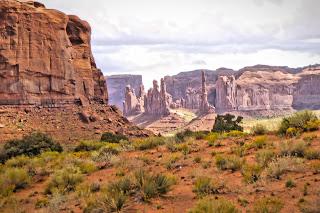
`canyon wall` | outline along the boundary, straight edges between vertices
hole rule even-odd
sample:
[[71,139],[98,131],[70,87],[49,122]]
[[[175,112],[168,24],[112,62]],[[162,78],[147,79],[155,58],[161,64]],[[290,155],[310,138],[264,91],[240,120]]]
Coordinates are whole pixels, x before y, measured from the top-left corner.
[[139,91],[140,87],[142,84],[142,76],[140,75],[112,75],[106,77],[107,84],[109,95],[109,103],[113,105],[116,105],[118,108],[123,109],[123,101],[125,101],[126,88],[129,84],[130,86],[130,90],[131,88],[135,94]]
[[91,35],[91,29],[88,23],[75,16],[69,16],[59,11],[46,9],[43,4],[35,2],[22,3],[14,0],[0,1],[0,104],[13,105],[58,105],[79,102],[86,105],[92,101],[97,101],[107,103],[108,98],[105,86],[105,81],[102,73],[96,66],[91,50],[90,41]]
[[46,9],[43,4],[32,1],[0,0],[0,7],[0,124],[1,128],[0,135],[0,142],[10,139],[17,138],[35,131],[46,132],[61,142],[78,141],[82,139],[99,139],[102,132],[112,132],[135,136],[144,136],[153,134],[135,126],[126,119],[116,107],[108,105],[108,93],[105,79],[102,72],[97,68],[91,49],[91,29],[88,23],[73,15],[68,15],[53,9]]

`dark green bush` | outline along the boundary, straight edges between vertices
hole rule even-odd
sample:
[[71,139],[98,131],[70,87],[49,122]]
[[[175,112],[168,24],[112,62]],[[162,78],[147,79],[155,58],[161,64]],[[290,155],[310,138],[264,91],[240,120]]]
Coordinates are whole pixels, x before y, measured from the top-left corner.
[[114,134],[110,132],[105,132],[107,133],[103,133],[101,139],[101,141],[105,142],[114,143],[118,143],[122,140],[128,140],[128,139],[125,135],[119,134]]
[[0,155],[1,157],[0,161],[3,162],[13,157],[21,155],[32,156],[38,155],[42,153],[42,152],[51,151],[63,152],[63,149],[59,143],[55,143],[53,139],[44,133],[36,132],[24,137],[23,138],[19,140],[17,139],[6,142]]
[[176,134],[176,141],[179,142],[184,142],[187,137],[192,137],[194,134],[194,132],[188,129],[186,130],[185,130]]
[[[306,111],[297,112],[292,115],[288,117],[283,118],[283,119],[278,130],[279,135],[284,135],[289,134],[294,136],[298,134],[295,132],[301,132],[317,130],[319,127],[319,120],[317,116],[311,111]],[[293,135],[293,130],[295,130],[294,134]]]
[[213,127],[212,131],[217,132],[229,132],[233,130],[243,131],[243,127],[239,125],[241,122],[243,118],[244,117],[238,116],[237,119],[234,115],[230,114],[225,114],[227,115],[217,115],[215,123]]

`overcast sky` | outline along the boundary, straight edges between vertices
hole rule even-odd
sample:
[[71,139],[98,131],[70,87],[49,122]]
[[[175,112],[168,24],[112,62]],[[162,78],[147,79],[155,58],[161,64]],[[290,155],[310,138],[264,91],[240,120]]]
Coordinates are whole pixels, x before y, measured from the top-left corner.
[[92,45],[94,54],[97,64],[106,75],[117,74],[142,74],[146,84],[150,87],[152,79],[158,79],[165,75],[172,75],[182,71],[197,69],[216,69],[220,67],[226,67],[236,69],[255,64],[282,65],[293,67],[303,66],[320,62],[320,0],[314,0],[178,0],[38,0],[50,8],[58,9],[68,14],[74,14],[89,22],[93,30]]

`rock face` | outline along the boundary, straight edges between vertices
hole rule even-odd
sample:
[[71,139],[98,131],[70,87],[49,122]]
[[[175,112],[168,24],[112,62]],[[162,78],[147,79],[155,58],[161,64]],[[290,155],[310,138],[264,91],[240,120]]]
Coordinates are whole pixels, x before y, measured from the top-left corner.
[[125,95],[125,100],[123,103],[123,114],[126,116],[134,115],[139,114],[144,112],[144,95],[145,97],[144,86],[142,85],[141,84],[138,95],[137,97],[134,91],[129,84],[126,88]]
[[13,0],[0,1],[0,4],[0,89],[0,104],[13,105],[57,105],[68,104],[80,101],[83,104],[87,104],[93,101],[97,101],[107,103],[107,91],[105,88],[105,81],[101,71],[97,69],[92,54],[90,46],[90,38],[91,30],[89,24],[75,16],[68,16],[56,10],[48,10],[42,4],[34,2],[23,3]]
[[217,111],[227,111],[236,109],[236,88],[235,77],[233,76],[219,76],[219,77],[215,85],[216,92],[216,96],[215,105]]
[[140,85],[142,85],[142,76],[140,75],[112,75],[106,77],[108,90],[109,94],[109,103],[115,105],[121,109],[123,109],[123,101],[125,101],[125,93],[126,95],[125,89],[129,84],[131,88],[136,94],[140,89]]
[[159,86],[157,81],[155,79],[153,82],[153,88],[149,89],[147,94],[144,99],[144,103],[145,113],[150,115],[159,116],[165,116],[170,114],[169,106],[170,106],[172,98],[166,91],[166,87],[164,79],[161,79],[161,88],[159,91]]
[[92,54],[90,45],[91,31],[89,24],[75,16],[69,16],[56,10],[46,9],[43,4],[31,1],[23,2],[15,0],[1,0],[0,5],[0,122],[2,127],[0,133],[0,141],[15,138],[36,131],[46,132],[61,141],[78,141],[78,139],[98,139],[102,132],[113,132],[136,136],[150,135],[151,133],[134,126],[125,118],[121,116],[121,112],[115,107],[108,105],[108,97],[105,79],[101,71],[97,68]]
[[203,70],[201,74],[202,84],[201,95],[200,99],[200,103],[199,112],[203,114],[211,112],[214,112],[214,107],[209,104],[207,95],[206,80],[205,72]]

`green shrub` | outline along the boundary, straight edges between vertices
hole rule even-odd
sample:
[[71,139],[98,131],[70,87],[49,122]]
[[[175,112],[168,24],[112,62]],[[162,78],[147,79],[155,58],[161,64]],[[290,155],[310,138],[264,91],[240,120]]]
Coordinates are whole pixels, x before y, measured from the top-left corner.
[[288,188],[292,188],[296,186],[296,185],[293,180],[290,179],[286,181],[285,186]]
[[205,139],[205,138],[209,132],[207,131],[196,131],[195,133],[194,131],[193,137],[195,137],[195,139],[199,140],[204,139]]
[[260,136],[256,137],[250,146],[251,147],[256,149],[260,149],[264,148],[267,144],[267,137],[265,136]]
[[87,151],[92,151],[99,150],[100,148],[104,146],[104,144],[100,142],[88,141],[82,141],[75,147],[74,151],[76,152]]
[[143,170],[139,170],[134,173],[135,181],[136,186],[140,192],[141,198],[143,201],[147,201],[151,198],[167,193],[170,189],[172,182],[167,176],[160,174],[152,175]]
[[80,169],[81,173],[85,174],[89,174],[97,170],[97,167],[95,163],[91,161],[87,160],[80,160],[82,161],[78,161],[75,165]]
[[165,138],[161,137],[148,137],[150,138],[139,139],[135,139],[133,142],[133,146],[137,149],[139,150],[143,150],[152,149],[164,144],[165,144]]
[[284,205],[282,201],[278,198],[274,197],[268,197],[260,199],[254,204],[254,213],[279,213],[283,207]]
[[177,161],[181,158],[181,154],[179,153],[175,153],[168,156],[170,157],[168,159],[165,163],[165,167],[168,169],[172,169],[177,165],[175,165]]
[[257,124],[253,126],[251,130],[251,133],[255,135],[263,135],[267,133],[268,131],[266,127],[262,124]]
[[35,204],[35,208],[38,209],[46,207],[49,205],[49,200],[47,198],[43,198],[41,199],[37,199],[36,203]]
[[[279,134],[284,135],[289,134],[290,136],[294,136],[298,134],[300,132],[315,130],[314,125],[320,124],[317,117],[313,112],[309,111],[305,111],[297,112],[292,115],[288,117],[283,118],[283,119],[278,130]],[[291,128],[293,129],[288,129]]]
[[205,138],[205,139],[208,143],[209,146],[214,146],[219,137],[219,134],[218,133],[214,133],[212,132],[208,134]]
[[5,143],[1,154],[1,158],[0,161],[3,162],[10,158],[15,157],[20,155],[33,156],[41,154],[43,152],[49,151],[53,151],[62,152],[63,150],[60,144],[54,142],[52,138],[45,134],[44,133],[36,132],[22,138],[23,139],[17,140],[12,140]]
[[320,159],[320,151],[318,150],[316,150],[312,148],[308,148],[304,150],[304,157],[309,160]]
[[312,168],[314,174],[320,174],[320,161],[315,161],[317,162],[313,162],[311,165],[311,169]]
[[202,197],[207,195],[219,193],[219,190],[223,188],[224,186],[224,185],[220,183],[214,182],[211,178],[203,176],[201,176],[197,178],[194,185],[193,192],[197,194],[198,197]]
[[105,132],[107,133],[103,133],[101,137],[101,141],[105,142],[114,143],[118,143],[122,140],[124,140],[128,141],[128,138],[125,136],[121,134],[114,134],[110,132]]
[[31,159],[29,157],[22,155],[23,156],[18,156],[10,159],[6,161],[5,165],[8,167],[16,167],[21,168],[29,164]]
[[184,142],[186,138],[191,137],[195,136],[194,135],[194,132],[190,131],[192,130],[187,129],[187,130],[180,132],[176,134],[176,140],[178,143],[183,142]]
[[239,130],[232,130],[223,134],[224,137],[242,137],[247,135],[247,134]]
[[306,149],[308,145],[306,142],[302,141],[292,141],[288,142],[284,142],[280,144],[280,155],[283,156],[289,156],[304,157],[306,150]]
[[21,168],[9,168],[5,170],[5,171],[0,177],[0,195],[4,196],[8,196],[9,195],[16,190],[24,188],[30,183],[30,178],[26,170]]
[[276,155],[274,151],[272,150],[261,150],[257,152],[255,156],[257,162],[261,167],[265,167],[275,156]]
[[201,162],[201,158],[202,157],[199,156],[195,157],[193,161],[196,163],[200,163]]
[[238,116],[236,119],[235,116],[230,114],[225,114],[227,115],[217,115],[212,131],[217,132],[229,132],[233,130],[243,131],[243,127],[239,125],[241,122],[243,118],[244,117]]
[[62,194],[65,194],[69,192],[74,191],[77,185],[82,182],[83,178],[83,175],[75,168],[69,167],[55,172],[51,178],[45,190],[46,195],[47,194],[53,194],[54,192],[58,192]]
[[242,168],[242,170],[241,171],[244,178],[244,181],[247,183],[253,183],[259,180],[261,175],[262,169],[260,165],[252,164],[253,165],[245,164]]
[[205,198],[200,200],[199,200],[193,208],[188,211],[190,213],[237,213],[239,212],[236,208],[233,203],[228,200],[224,198],[216,199],[209,198]]
[[217,155],[215,158],[216,162],[216,166],[221,170],[231,170],[233,172],[241,169],[242,165],[245,162],[242,159],[234,155],[229,156],[221,155]]
[[287,172],[291,172],[300,171],[302,168],[303,163],[302,159],[288,156],[289,157],[282,157],[275,159],[268,164],[266,168],[266,173],[267,177],[271,178],[280,179],[280,178],[283,174]]

